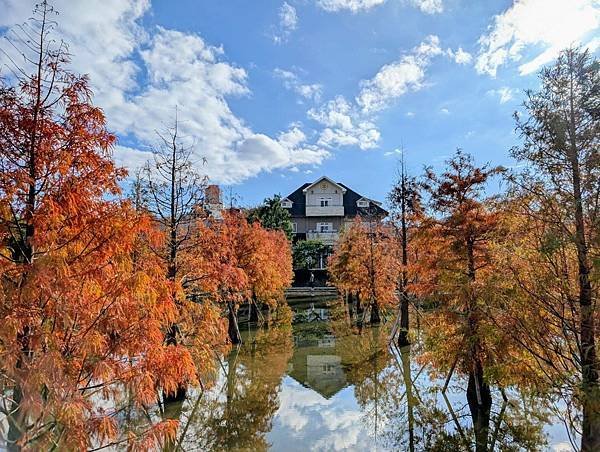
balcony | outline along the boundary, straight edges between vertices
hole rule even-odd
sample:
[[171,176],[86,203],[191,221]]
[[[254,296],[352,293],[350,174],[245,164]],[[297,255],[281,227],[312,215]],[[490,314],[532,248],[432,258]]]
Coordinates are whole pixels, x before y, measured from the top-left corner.
[[344,216],[344,205],[329,205],[325,206],[317,205],[306,205],[306,217],[323,216]]
[[332,245],[336,243],[339,238],[339,231],[329,231],[325,232],[313,231],[307,231],[306,236],[307,240],[317,240],[327,245]]

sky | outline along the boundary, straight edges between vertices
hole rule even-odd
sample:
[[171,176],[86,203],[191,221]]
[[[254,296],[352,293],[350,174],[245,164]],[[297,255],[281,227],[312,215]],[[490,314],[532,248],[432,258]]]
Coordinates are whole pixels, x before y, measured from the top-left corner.
[[[426,164],[438,168],[459,147],[474,155],[477,162],[514,166],[507,153],[520,139],[514,132],[513,112],[521,108],[525,90],[538,88],[538,71],[568,45],[580,45],[596,51],[600,43],[600,0],[253,0],[57,0],[52,3],[59,12],[56,36],[69,44],[72,71],[89,74],[96,104],[104,109],[110,130],[119,137],[114,153],[117,163],[133,171],[150,158],[157,143],[156,131],[172,125],[176,106],[183,140],[192,147],[195,166],[243,205],[254,205],[274,193],[289,194],[302,184],[326,175],[371,198],[383,201],[395,178],[402,151],[409,171],[418,176]],[[36,0],[0,0],[0,35],[10,36],[14,27],[29,18]],[[0,48],[10,50],[5,39],[0,40]],[[0,53],[0,66],[7,62]]]

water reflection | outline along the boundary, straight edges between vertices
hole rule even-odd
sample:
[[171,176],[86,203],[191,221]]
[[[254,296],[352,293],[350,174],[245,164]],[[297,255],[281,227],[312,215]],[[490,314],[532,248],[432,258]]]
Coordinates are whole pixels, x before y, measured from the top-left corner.
[[[223,359],[211,390],[192,392],[182,406],[170,407],[170,415],[181,421],[177,441],[168,447],[172,450],[283,450],[287,452],[313,450],[426,450],[439,451],[476,450],[475,438],[484,435],[486,448],[490,450],[545,450],[547,446],[547,426],[551,422],[545,399],[509,390],[502,392],[493,389],[489,420],[473,412],[466,400],[467,381],[454,377],[443,394],[445,381],[432,377],[429,370],[419,363],[420,350],[416,346],[399,349],[388,346],[386,327],[357,329],[350,309],[340,301],[323,304],[311,304],[296,309],[293,327],[276,327],[245,332],[243,344]],[[549,439],[552,444],[567,440],[555,434]]]

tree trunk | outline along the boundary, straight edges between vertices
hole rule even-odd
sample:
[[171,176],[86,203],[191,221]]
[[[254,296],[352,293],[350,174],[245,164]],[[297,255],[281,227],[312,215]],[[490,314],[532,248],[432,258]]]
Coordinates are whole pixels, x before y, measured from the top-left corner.
[[407,404],[407,415],[409,439],[409,451],[414,452],[414,411],[415,399],[412,391],[413,387],[412,383],[410,361],[410,346],[405,346],[400,349],[400,353],[403,371],[403,378],[405,387]]
[[400,313],[400,328],[398,340],[399,347],[409,345],[408,335],[409,331],[409,299],[407,291],[407,286],[408,282],[407,278],[408,252],[408,238],[407,233],[406,210],[407,197],[406,188],[406,176],[404,168],[404,160],[402,160],[401,191],[401,238],[402,260],[401,286]]
[[357,292],[355,296],[356,301],[356,305],[357,325],[362,328],[363,307],[362,309],[360,298],[360,296]]
[[372,325],[376,325],[380,324],[381,321],[380,312],[379,306],[375,300],[371,304],[371,309],[370,322]]
[[237,319],[236,310],[234,305],[232,302],[228,302],[228,331],[230,340],[232,344],[241,344],[241,337],[238,326]]
[[[187,391],[187,387],[183,385],[179,385],[175,393],[166,393],[163,398],[165,404],[181,403],[185,400]],[[165,335],[165,343],[169,346],[177,346],[178,342],[177,336],[179,332],[178,324],[172,324],[167,331]]]
[[256,298],[254,296],[253,298],[249,300],[249,322],[254,323],[258,323],[259,318],[258,314],[258,310]]
[[[599,373],[595,340],[594,307],[592,297],[592,288],[590,278],[590,269],[589,254],[587,246],[581,184],[581,175],[577,139],[577,121],[575,115],[573,80],[573,72],[572,70],[569,90],[569,142],[567,146],[567,156],[570,163],[572,176],[575,224],[575,242],[577,250],[579,285],[581,361],[582,373],[582,392],[583,396],[582,405],[582,427],[581,450],[584,452],[600,450],[600,393],[598,381]],[[569,66],[573,69],[573,54],[569,52]]]
[[[165,401],[163,416],[162,415],[163,420],[176,420],[177,422],[181,422],[181,417],[183,410],[184,399],[179,400]],[[177,445],[177,435],[171,439],[166,440],[163,448],[163,452],[172,452],[176,451]]]
[[472,367],[469,373],[469,378],[467,390],[467,399],[472,418],[476,444],[476,452],[487,452],[488,448],[489,425],[492,401],[490,388],[484,380],[484,372],[483,365],[480,358],[480,347],[478,327],[479,323],[479,310],[472,286],[476,278],[476,271],[473,239],[468,238],[466,242],[467,256],[467,274],[469,282],[469,288],[467,311],[467,319],[471,344],[470,358]]
[[401,294],[400,315],[400,327],[398,339],[398,346],[402,347],[406,346],[410,344],[408,337],[409,329],[409,305],[408,294],[403,290]]
[[489,426],[492,401],[491,392],[489,386],[483,381],[483,369],[480,363],[476,362],[473,369],[469,374],[469,378],[467,390],[467,399],[473,423],[474,433],[475,431],[476,452],[488,452],[488,446]]
[[236,348],[231,351],[228,357],[226,392],[226,403],[223,418],[225,422],[224,429],[225,435],[224,442],[227,450],[231,444],[235,442],[236,438],[230,435],[236,431],[231,425],[234,418],[235,410],[234,406],[236,397],[236,365],[239,352],[239,348]]

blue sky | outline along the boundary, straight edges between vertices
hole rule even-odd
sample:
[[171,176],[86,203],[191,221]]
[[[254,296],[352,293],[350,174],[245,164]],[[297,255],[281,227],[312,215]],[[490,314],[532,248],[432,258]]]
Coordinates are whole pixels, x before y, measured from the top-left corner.
[[[118,162],[134,170],[150,157],[156,131],[171,121],[177,104],[186,141],[194,146],[199,171],[208,173],[212,180],[232,189],[244,205],[254,204],[274,193],[288,194],[299,185],[325,174],[368,196],[383,200],[394,178],[399,150],[403,145],[409,169],[418,175],[425,164],[437,166],[458,146],[475,155],[478,162],[511,165],[507,150],[517,142],[512,114],[523,99],[522,89],[537,87],[536,71],[554,58],[560,48],[579,43],[595,50],[599,44],[600,5],[597,0],[534,0],[500,1],[436,0],[202,0],[79,0],[53,2],[60,13],[58,34],[71,44],[73,70],[90,74],[96,103],[105,109],[110,127],[120,138],[114,155]],[[35,1],[0,0],[0,31],[5,32],[28,17]]]

